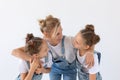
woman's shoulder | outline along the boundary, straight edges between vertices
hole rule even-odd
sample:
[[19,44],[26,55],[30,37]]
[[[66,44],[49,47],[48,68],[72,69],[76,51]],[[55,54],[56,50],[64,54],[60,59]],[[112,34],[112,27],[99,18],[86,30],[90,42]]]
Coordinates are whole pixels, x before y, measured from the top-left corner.
[[74,47],[72,43],[73,43],[73,37],[71,36],[65,36],[65,44],[69,46],[70,47],[74,48]]
[[74,37],[72,36],[70,36],[62,35],[66,37],[64,38],[69,38],[67,39],[72,38]]
[[68,41],[72,42],[73,38],[72,36],[65,36],[65,41],[70,42]]

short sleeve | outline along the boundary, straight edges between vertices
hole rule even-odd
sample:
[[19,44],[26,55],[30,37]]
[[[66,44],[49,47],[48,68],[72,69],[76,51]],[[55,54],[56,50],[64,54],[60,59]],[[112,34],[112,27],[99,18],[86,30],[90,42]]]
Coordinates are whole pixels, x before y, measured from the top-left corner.
[[19,72],[22,73],[27,73],[28,71],[28,67],[26,61],[22,60],[21,59],[19,66]]

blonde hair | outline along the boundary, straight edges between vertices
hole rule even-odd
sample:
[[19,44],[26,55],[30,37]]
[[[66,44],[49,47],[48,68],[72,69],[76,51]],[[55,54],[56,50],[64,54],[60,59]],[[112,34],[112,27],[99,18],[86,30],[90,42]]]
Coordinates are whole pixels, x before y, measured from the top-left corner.
[[[45,19],[39,20],[39,23],[41,32],[44,32],[51,33],[52,30],[57,27],[61,24],[60,23],[59,19],[52,16],[53,15],[48,15]],[[57,29],[55,29],[55,30],[56,30]]]

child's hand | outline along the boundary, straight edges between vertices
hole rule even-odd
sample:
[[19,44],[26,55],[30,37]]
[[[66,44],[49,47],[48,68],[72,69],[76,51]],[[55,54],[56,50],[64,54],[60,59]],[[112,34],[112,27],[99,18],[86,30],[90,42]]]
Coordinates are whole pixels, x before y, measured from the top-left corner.
[[34,57],[32,61],[31,59],[30,65],[30,69],[34,70],[35,71],[39,65],[39,59],[36,57]]
[[38,67],[35,71],[35,73],[38,74],[42,73],[43,65],[42,67],[43,62],[41,60]]

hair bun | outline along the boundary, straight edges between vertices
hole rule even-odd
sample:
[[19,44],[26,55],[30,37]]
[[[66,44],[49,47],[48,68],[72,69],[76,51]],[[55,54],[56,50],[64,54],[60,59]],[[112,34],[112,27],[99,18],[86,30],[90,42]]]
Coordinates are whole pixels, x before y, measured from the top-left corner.
[[39,20],[39,23],[41,27],[45,27],[45,20],[41,19],[43,20]]
[[94,26],[91,24],[86,25],[86,29],[85,27],[86,30],[94,32]]
[[99,35],[95,35],[93,41],[94,39],[94,44],[98,43],[100,40],[100,39]]
[[54,17],[52,15],[48,15],[46,18],[46,20],[48,20]]
[[34,38],[33,34],[31,33],[32,34],[27,34],[26,39],[26,43],[33,38]]

